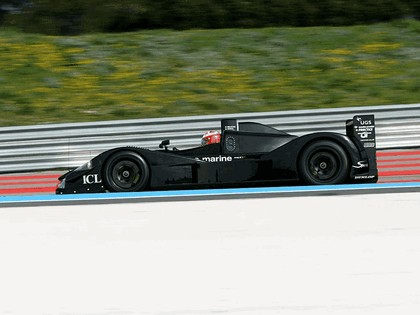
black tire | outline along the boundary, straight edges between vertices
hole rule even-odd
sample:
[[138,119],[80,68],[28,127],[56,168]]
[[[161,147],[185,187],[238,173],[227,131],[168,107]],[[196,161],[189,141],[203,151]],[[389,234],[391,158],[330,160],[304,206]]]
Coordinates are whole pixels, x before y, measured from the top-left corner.
[[150,173],[148,165],[144,159],[138,154],[132,151],[121,151],[113,154],[105,162],[103,170],[103,178],[107,189],[112,192],[128,192],[144,190],[149,181]]
[[337,184],[343,183],[348,179],[349,173],[349,160],[346,153],[342,147],[335,142],[328,140],[320,140],[311,143],[302,150],[299,161],[299,172],[302,180],[307,184],[314,185]]

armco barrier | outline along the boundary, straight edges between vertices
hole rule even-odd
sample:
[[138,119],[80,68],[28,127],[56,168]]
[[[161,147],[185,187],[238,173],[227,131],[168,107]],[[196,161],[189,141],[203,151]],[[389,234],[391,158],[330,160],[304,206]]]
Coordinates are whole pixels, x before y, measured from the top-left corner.
[[369,106],[327,109],[232,114],[130,120],[108,121],[85,123],[55,124],[0,128],[0,173],[62,169],[73,168],[83,163],[104,150],[120,146],[138,146],[155,150],[163,139],[170,139],[172,145],[181,149],[199,145],[201,136],[205,131],[213,129],[220,129],[220,119],[229,117],[236,118],[240,121],[254,121],[269,125],[296,135],[301,135],[317,131],[328,131],[345,133],[345,121],[357,114],[374,114],[376,118],[377,149],[411,148],[420,146],[420,104]]

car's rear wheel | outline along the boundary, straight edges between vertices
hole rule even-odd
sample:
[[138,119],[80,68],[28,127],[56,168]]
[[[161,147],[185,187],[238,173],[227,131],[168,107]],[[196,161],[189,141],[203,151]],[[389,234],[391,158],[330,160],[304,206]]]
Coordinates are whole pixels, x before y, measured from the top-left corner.
[[148,163],[138,154],[131,151],[121,151],[113,154],[106,161],[103,170],[103,179],[108,190],[114,192],[123,192],[140,191],[145,189],[149,181],[150,173]]
[[315,185],[336,184],[344,183],[348,177],[349,171],[349,160],[346,153],[342,147],[335,142],[328,140],[319,140],[311,143],[302,150],[299,161],[299,172],[302,180],[307,184]]

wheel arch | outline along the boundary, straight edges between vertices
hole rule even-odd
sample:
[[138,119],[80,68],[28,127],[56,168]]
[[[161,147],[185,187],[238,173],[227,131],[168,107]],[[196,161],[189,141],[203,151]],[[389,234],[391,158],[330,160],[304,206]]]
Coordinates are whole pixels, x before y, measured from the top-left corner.
[[119,148],[115,148],[107,151],[105,155],[103,152],[102,164],[101,162],[102,167],[102,169],[105,164],[107,160],[108,161],[114,154],[126,151],[132,153],[136,154],[143,158],[147,164],[150,169],[151,165],[151,164],[149,160],[150,158],[144,149],[133,147],[121,147]]

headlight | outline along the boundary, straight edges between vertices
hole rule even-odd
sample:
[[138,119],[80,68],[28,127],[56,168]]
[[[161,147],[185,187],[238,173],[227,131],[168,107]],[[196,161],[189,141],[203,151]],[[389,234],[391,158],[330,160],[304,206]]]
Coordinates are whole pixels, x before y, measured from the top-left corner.
[[92,162],[91,160],[86,163],[82,165],[75,169],[75,171],[79,171],[88,170],[92,169]]
[[59,184],[58,182],[57,188],[62,189],[66,188],[65,187],[65,177]]

